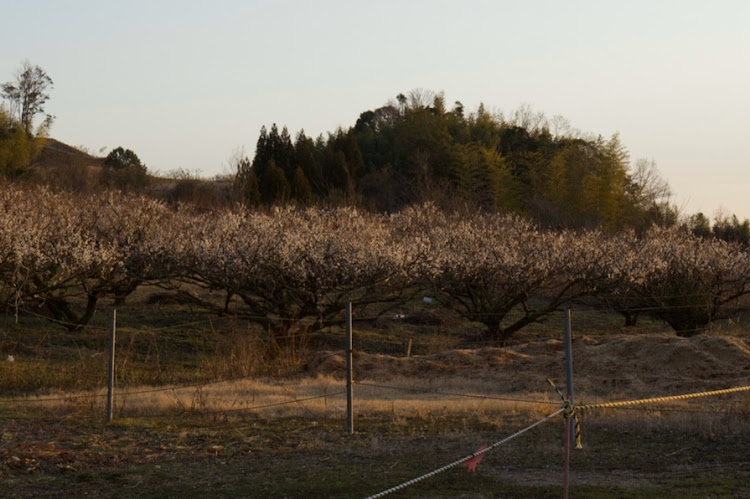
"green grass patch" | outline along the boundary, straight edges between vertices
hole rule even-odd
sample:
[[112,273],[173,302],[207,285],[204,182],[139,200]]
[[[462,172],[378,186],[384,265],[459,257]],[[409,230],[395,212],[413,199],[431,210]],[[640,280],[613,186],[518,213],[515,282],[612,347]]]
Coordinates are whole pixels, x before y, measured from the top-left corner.
[[[6,491],[17,497],[43,496],[48,490],[66,490],[67,494],[127,497],[204,496],[301,497],[365,497],[412,479],[455,460],[518,429],[517,421],[502,421],[494,428],[481,419],[447,419],[434,426],[413,420],[389,421],[384,417],[358,419],[356,435],[346,436],[342,419],[288,418],[270,421],[247,417],[221,423],[186,417],[163,421],[128,420],[109,425],[83,420],[9,421],[0,453],[0,476]],[[586,433],[585,449],[573,451],[571,467],[571,495],[577,497],[723,497],[743,494],[750,475],[744,450],[750,443],[749,434],[718,436],[711,439],[692,434],[637,432],[618,436],[616,428],[591,423]],[[472,474],[459,465],[398,492],[393,497],[559,497],[562,492],[562,420],[554,420],[490,452]]]

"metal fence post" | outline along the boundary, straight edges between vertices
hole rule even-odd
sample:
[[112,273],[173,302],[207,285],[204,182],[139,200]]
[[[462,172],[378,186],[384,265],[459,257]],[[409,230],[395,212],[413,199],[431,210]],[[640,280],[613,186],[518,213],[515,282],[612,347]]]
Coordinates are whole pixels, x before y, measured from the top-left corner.
[[354,432],[353,405],[353,343],[352,320],[352,303],[347,301],[346,308],[346,381],[347,407],[347,428],[348,434],[352,435]]
[[571,309],[567,306],[564,311],[565,348],[566,364],[567,394],[570,404],[574,404],[573,395],[573,372],[572,349],[572,336],[571,313]]
[[[564,309],[564,335],[566,363],[567,393],[566,393],[569,404],[573,405],[573,374],[572,351],[572,337],[571,314],[570,306]],[[565,431],[565,457],[563,487],[563,495],[564,499],[569,498],[569,481],[570,453],[571,443],[575,440],[574,433],[574,419],[566,416],[565,422],[566,426]]]
[[115,360],[116,326],[116,308],[111,311],[109,352],[108,373],[108,386],[106,410],[106,420],[108,423],[112,421],[113,417],[113,395],[115,375]]

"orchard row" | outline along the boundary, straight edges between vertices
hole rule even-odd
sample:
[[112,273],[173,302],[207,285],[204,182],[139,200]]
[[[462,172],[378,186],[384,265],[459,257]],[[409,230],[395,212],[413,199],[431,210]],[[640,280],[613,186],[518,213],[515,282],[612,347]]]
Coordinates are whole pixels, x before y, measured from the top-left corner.
[[122,301],[142,285],[159,284],[219,314],[238,314],[260,323],[277,338],[305,329],[318,329],[339,321],[347,300],[360,307],[376,304],[394,305],[423,293],[469,320],[484,323],[488,337],[501,341],[574,299],[595,299],[623,313],[632,324],[640,311],[649,310],[685,336],[700,331],[721,316],[726,307],[750,291],[750,257],[741,246],[714,239],[703,239],[677,229],[653,228],[641,235],[629,232],[612,235],[596,231],[543,231],[521,218],[493,214],[441,212],[432,205],[413,206],[391,215],[378,215],[347,208],[279,208],[266,211],[226,210],[207,214],[172,208],[146,198],[108,192],[84,198],[44,190],[5,186],[0,193],[0,297],[8,311],[39,308],[72,328],[86,326],[102,299]]

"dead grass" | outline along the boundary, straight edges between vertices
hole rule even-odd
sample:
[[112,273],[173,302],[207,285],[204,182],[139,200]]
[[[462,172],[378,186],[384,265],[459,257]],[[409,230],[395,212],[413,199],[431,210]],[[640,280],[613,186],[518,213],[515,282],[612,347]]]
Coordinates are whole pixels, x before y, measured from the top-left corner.
[[[141,304],[122,314],[114,424],[104,425],[105,337],[96,331],[73,336],[41,326],[8,325],[0,337],[0,419],[0,483],[16,497],[44,497],[60,489],[72,496],[162,497],[166,496],[345,497],[366,496],[446,464],[522,428],[559,408],[561,402],[546,378],[563,384],[564,362],[562,343],[551,322],[519,336],[507,348],[466,343],[475,331],[470,325],[452,335],[453,318],[435,326],[380,319],[355,336],[355,435],[346,436],[343,337],[339,330],[324,331],[293,352],[273,352],[261,331],[230,318],[193,325],[180,304],[164,304],[146,312]],[[584,449],[573,453],[573,497],[731,497],[745,494],[750,477],[746,448],[750,445],[750,395],[744,393],[635,408],[582,413]],[[750,384],[750,350],[745,326],[727,323],[733,334],[712,333],[684,339],[662,332],[600,335],[614,319],[585,315],[576,324],[588,324],[596,334],[576,330],[573,355],[577,403],[589,403],[684,393]],[[557,418],[489,454],[473,475],[458,467],[403,492],[403,497],[560,497],[562,420]],[[412,356],[407,356],[408,339],[413,339]],[[14,354],[15,362],[2,362],[6,354]]]
[[[185,413],[230,415],[234,413],[250,414],[266,418],[343,418],[346,411],[346,386],[342,379],[329,376],[317,376],[286,380],[270,379],[246,379],[187,386],[179,385],[155,388],[146,386],[115,390],[114,397],[115,416],[119,418],[165,416]],[[400,377],[382,385],[367,381],[355,382],[355,414],[362,416],[401,418],[443,418],[468,415],[489,416],[496,414],[521,414],[534,418],[554,410],[558,404],[548,393],[507,394],[497,393],[497,387],[486,380],[467,378],[454,378],[421,380],[407,377]],[[44,395],[11,400],[5,404],[5,410],[13,414],[26,415],[78,414],[93,418],[104,414],[106,390],[71,392],[55,392]]]

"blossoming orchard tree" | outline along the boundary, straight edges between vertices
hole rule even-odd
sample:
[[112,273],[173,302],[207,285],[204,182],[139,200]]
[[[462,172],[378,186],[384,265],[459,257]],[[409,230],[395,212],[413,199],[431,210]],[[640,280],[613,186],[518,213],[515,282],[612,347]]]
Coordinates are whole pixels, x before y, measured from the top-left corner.
[[192,237],[184,244],[185,252],[181,257],[184,280],[223,294],[223,302],[219,304],[192,295],[193,299],[221,313],[229,312],[233,298],[238,299],[242,306],[232,311],[261,325],[269,331],[274,339],[290,337],[302,330],[316,330],[341,320],[346,301],[352,301],[357,307],[393,301],[403,289],[403,264],[400,260],[401,255],[383,218],[344,208],[335,210],[279,208],[267,214],[255,212],[222,213],[220,217],[205,215],[195,219]]
[[162,283],[172,278],[176,268],[173,256],[175,240],[173,236],[174,221],[177,215],[159,202],[146,198],[119,193],[117,195],[105,194],[95,197],[95,210],[85,210],[88,225],[81,227],[91,239],[98,242],[99,250],[112,254],[112,263],[105,263],[95,268],[96,272],[88,275],[86,287],[97,290],[100,294],[112,297],[117,305],[144,283]]
[[737,304],[737,300],[750,292],[750,255],[740,244],[699,237],[678,229],[667,229],[654,227],[640,239],[631,238],[629,242],[631,259],[629,272],[614,288],[620,302],[625,301],[635,310],[648,310],[666,322],[681,336],[691,336],[704,330],[715,320],[726,316],[732,304]]
[[[399,222],[406,223],[417,236],[409,241],[416,252],[424,257],[418,271],[423,285],[438,302],[469,320],[482,323],[487,327],[488,339],[505,342],[515,332],[547,315],[575,297],[594,292],[597,283],[607,275],[607,254],[595,244],[600,233],[539,232],[531,223],[516,217],[477,214],[446,217],[413,210]],[[430,213],[433,207],[424,207]]]
[[[3,192],[4,218],[2,226],[4,249],[12,258],[11,265],[4,269],[3,278],[4,286],[10,292],[6,295],[16,307],[32,304],[46,307],[57,318],[73,321],[72,311],[65,305],[70,296],[77,292],[78,278],[82,276],[105,257],[103,253],[95,250],[94,242],[86,238],[78,228],[78,212],[70,198],[39,189],[33,194],[7,190]],[[96,299],[92,297],[86,304],[85,316],[93,313]]]
[[172,214],[157,202],[139,198],[113,198],[107,195],[90,196],[85,203],[69,195],[54,193],[44,189],[26,191],[9,188],[0,193],[0,201],[4,206],[0,235],[2,258],[1,276],[4,302],[17,307],[44,307],[53,318],[73,330],[86,325],[92,317],[101,298],[107,296],[121,301],[142,283],[166,276],[168,250],[160,236],[160,229],[170,225],[165,219]]

